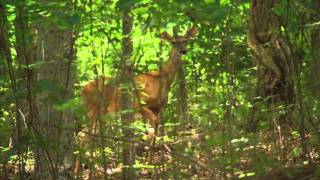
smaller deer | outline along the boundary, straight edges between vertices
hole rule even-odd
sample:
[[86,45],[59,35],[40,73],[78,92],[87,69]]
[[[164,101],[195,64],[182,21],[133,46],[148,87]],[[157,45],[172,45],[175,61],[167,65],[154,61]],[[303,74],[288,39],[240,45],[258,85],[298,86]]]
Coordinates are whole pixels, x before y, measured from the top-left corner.
[[[143,88],[137,89],[134,93],[139,101],[133,102],[133,108],[137,110],[144,118],[146,118],[154,130],[154,134],[150,141],[150,146],[154,146],[159,124],[160,123],[159,114],[160,112],[167,103],[169,90],[177,72],[182,63],[181,56],[187,53],[186,45],[189,40],[194,38],[197,32],[197,27],[193,27],[188,29],[184,36],[177,36],[173,37],[166,32],[160,34],[160,38],[169,42],[172,46],[167,62],[162,65],[159,70],[152,71],[147,73],[138,75],[133,78],[136,85]],[[120,89],[113,83],[109,83],[113,80],[106,77],[102,77],[86,84],[83,88],[82,93],[83,98],[88,111],[87,115],[90,121],[91,121],[90,132],[97,134],[99,123],[97,117],[99,113],[104,114],[120,111]],[[151,159],[151,153],[149,153],[149,162]],[[141,100],[145,103],[140,104]],[[84,143],[80,142],[80,146]]]

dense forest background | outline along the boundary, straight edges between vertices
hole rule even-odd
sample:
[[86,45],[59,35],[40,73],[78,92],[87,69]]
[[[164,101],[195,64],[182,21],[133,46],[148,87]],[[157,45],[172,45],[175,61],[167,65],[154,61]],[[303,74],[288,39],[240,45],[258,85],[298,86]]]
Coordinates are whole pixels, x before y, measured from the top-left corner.
[[[319,157],[320,145],[320,72],[320,1],[316,0],[134,0],[1,0],[0,5],[0,179],[195,179],[318,179],[320,175]],[[143,108],[150,103],[141,101],[135,92],[141,91],[134,83],[140,76],[143,82],[152,83],[157,81],[145,79],[143,75],[161,71],[165,66],[175,80],[163,91],[165,97],[157,97],[159,112],[155,113],[159,120],[159,131],[134,104],[138,102]],[[105,90],[97,88],[96,96],[83,96],[83,86],[102,77],[111,77]],[[104,96],[117,98],[119,110],[108,113],[97,109],[93,118],[90,110],[107,102]],[[177,59],[172,53],[181,41],[185,47],[181,55],[181,64],[166,64]],[[166,86],[167,76],[158,73],[160,86]],[[97,101],[96,106],[85,105],[85,98]]]

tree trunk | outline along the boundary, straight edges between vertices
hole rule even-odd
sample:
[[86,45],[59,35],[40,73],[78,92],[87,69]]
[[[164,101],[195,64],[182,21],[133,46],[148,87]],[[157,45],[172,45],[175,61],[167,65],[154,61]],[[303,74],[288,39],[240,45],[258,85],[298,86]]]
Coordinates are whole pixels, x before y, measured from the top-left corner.
[[[319,80],[320,76],[319,72],[320,68],[320,29],[319,25],[317,26],[312,27],[310,38],[311,46],[311,58],[310,73],[309,75],[310,79],[311,91],[315,98],[316,97],[319,101],[320,95],[320,82]],[[317,22],[319,21],[320,17],[320,1],[318,0],[314,0],[313,2],[313,6],[314,8],[312,12],[316,12],[311,14],[311,19],[312,23]]]
[[178,93],[179,95],[177,97],[178,102],[177,106],[177,113],[179,117],[179,120],[183,122],[189,123],[188,118],[187,109],[188,111],[188,103],[187,90],[186,83],[185,74],[184,70],[183,65],[178,69],[177,75],[178,85]]
[[[257,65],[257,78],[256,97],[260,97],[262,101],[268,102],[268,104],[273,106],[279,103],[283,103],[288,107],[289,104],[293,103],[294,97],[293,80],[292,76],[293,72],[292,64],[293,60],[290,48],[282,37],[280,30],[280,23],[278,17],[274,14],[272,10],[276,5],[276,0],[251,0],[249,30],[248,39],[248,44],[252,51],[254,61]],[[254,112],[254,117],[248,125],[248,130],[256,130],[257,120],[263,118],[258,116],[256,112]],[[280,123],[283,125],[288,123],[289,119],[285,116],[289,115],[288,111],[281,119]],[[260,108],[253,107],[254,111]]]
[[[49,23],[40,24],[38,28],[38,47],[37,56],[43,63],[38,72],[38,86],[41,87],[41,93],[37,97],[36,101],[39,114],[37,125],[38,142],[39,144],[36,150],[36,165],[35,169],[36,173],[36,179],[72,179],[74,157],[73,156],[73,150],[74,140],[73,135],[74,123],[74,119],[72,111],[68,109],[59,109],[54,107],[65,102],[73,96],[74,72],[74,68],[71,61],[74,59],[74,39],[72,35],[73,33],[71,26],[60,28],[53,22],[47,22]],[[70,11],[70,4],[66,2],[66,8],[61,12],[66,12]],[[54,14],[62,11],[57,9],[52,12]],[[42,1],[44,6],[47,1]],[[42,21],[46,22],[47,18]]]
[[[123,11],[123,31],[122,50],[123,52],[121,62],[121,67],[120,82],[125,86],[121,90],[121,98],[120,105],[122,110],[121,115],[122,129],[124,137],[128,139],[132,139],[134,135],[133,130],[129,127],[133,119],[133,113],[127,110],[132,110],[132,101],[133,103],[132,94],[132,88],[133,79],[132,66],[130,62],[131,55],[133,50],[133,44],[130,35],[133,25],[133,19],[130,13],[130,8]],[[123,170],[122,179],[127,180],[136,179],[135,171],[133,167],[135,160],[135,152],[133,143],[124,141],[123,144],[123,163],[124,167]]]

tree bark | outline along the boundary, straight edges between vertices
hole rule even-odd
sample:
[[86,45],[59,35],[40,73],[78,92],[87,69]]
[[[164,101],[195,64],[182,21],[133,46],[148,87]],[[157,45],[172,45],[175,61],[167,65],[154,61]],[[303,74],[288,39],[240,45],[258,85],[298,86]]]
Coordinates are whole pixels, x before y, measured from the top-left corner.
[[[276,0],[251,0],[249,28],[248,38],[247,36],[248,46],[252,49],[253,58],[257,66],[257,77],[256,96],[267,102],[270,105],[274,105],[280,103],[284,103],[287,107],[294,101],[294,88],[292,75],[294,75],[292,65],[293,59],[290,48],[282,37],[280,30],[280,22],[277,16],[273,13],[272,9],[276,6]],[[257,120],[262,118],[256,115],[256,111],[254,117],[249,123],[247,128],[250,130],[256,130]],[[282,119],[280,123],[286,124],[288,120],[285,115],[280,119]],[[253,107],[254,111],[259,108]]]
[[[74,123],[74,117],[72,111],[69,109],[62,109],[58,110],[55,106],[65,102],[73,97],[73,86],[75,79],[74,68],[71,61],[74,59],[74,41],[72,27],[68,26],[62,28],[53,22],[49,22],[48,19],[43,18],[43,22],[48,22],[48,23],[39,24],[38,29],[39,34],[37,43],[38,47],[37,54],[38,59],[42,61],[43,65],[39,68],[38,77],[38,86],[42,87],[42,91],[37,97],[36,101],[39,114],[37,125],[37,130],[39,147],[36,150],[36,164],[35,168],[36,174],[36,179],[72,179],[73,175],[73,166],[74,160],[73,151],[74,139],[73,135]],[[59,9],[52,10],[52,14],[71,11],[70,4],[67,3],[63,10]],[[45,5],[47,1],[42,1],[42,5]]]
[[[133,44],[130,35],[133,25],[133,19],[130,13],[130,8],[124,10],[123,15],[123,22],[122,26],[123,30],[122,35],[123,35],[122,46],[122,50],[121,69],[120,82],[125,86],[121,90],[121,100],[120,105],[122,110],[121,115],[122,129],[124,137],[129,138],[133,138],[134,134],[133,130],[130,127],[130,125],[133,120],[133,113],[131,112],[133,99],[132,98],[132,89],[133,79],[132,64],[131,66],[130,59],[132,54],[133,48]],[[123,141],[123,164],[124,166],[122,175],[122,179],[127,180],[136,179],[135,169],[133,167],[135,160],[135,150],[133,142],[127,142]]]
[[188,116],[187,112],[188,108],[188,100],[186,83],[185,74],[184,70],[183,65],[178,69],[177,75],[178,85],[179,83],[178,89],[178,93],[179,95],[177,96],[178,104],[177,110],[179,117],[179,118],[182,122],[186,122],[189,123],[188,120]]
[[[310,33],[311,57],[311,61],[309,78],[310,78],[311,91],[314,97],[316,97],[319,101],[320,95],[320,82],[319,80],[320,76],[319,72],[320,68],[320,29],[319,24],[318,26],[312,27],[311,34]],[[311,14],[311,21],[314,22],[318,22],[320,19],[320,1],[318,0],[314,0],[313,2],[313,6],[314,8],[312,12],[316,12]]]

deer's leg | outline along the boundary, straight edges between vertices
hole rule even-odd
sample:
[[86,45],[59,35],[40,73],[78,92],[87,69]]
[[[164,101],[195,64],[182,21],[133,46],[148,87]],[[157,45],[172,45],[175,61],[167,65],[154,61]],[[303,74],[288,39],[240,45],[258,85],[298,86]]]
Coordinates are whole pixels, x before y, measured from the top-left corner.
[[81,162],[80,161],[81,157],[79,153],[76,157],[74,171],[74,175],[75,173],[76,177],[79,177],[81,168]]
[[146,107],[142,107],[141,113],[144,117],[148,119],[149,124],[153,127],[151,128],[154,128],[154,134],[157,135],[158,127],[160,121],[159,118],[153,111]]
[[148,153],[148,159],[149,163],[152,163],[152,159],[153,149],[155,145],[156,137],[158,131],[158,127],[160,120],[159,122],[159,118],[153,111],[146,107],[142,107],[141,114],[142,112],[143,116],[147,118],[152,127],[153,127],[154,131],[153,133],[149,133],[150,142],[149,143],[150,149]]
[[87,133],[82,131],[87,131],[87,129],[81,131],[78,133],[79,149],[80,147],[79,152],[76,156],[75,161],[74,173],[79,179],[81,171],[81,166],[82,152],[81,148],[85,148],[86,144],[87,144],[91,141],[89,139],[90,137],[86,134]]
[[90,121],[90,126],[87,128],[82,129],[78,134],[79,146],[80,149],[78,154],[76,155],[74,167],[74,174],[79,178],[81,174],[82,167],[81,166],[82,154],[83,156],[82,150],[88,147],[90,147],[92,142],[95,142],[92,136],[90,135],[95,135],[96,133],[97,123],[96,116],[97,112],[95,108],[91,108],[91,109],[87,114],[87,116]]

